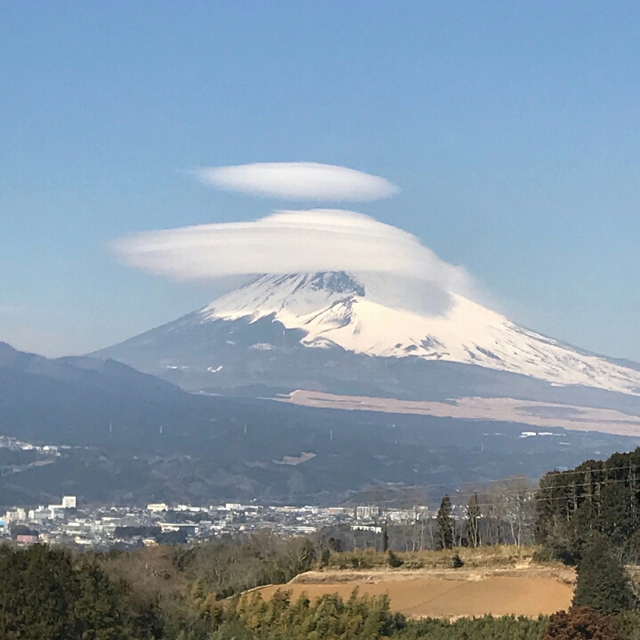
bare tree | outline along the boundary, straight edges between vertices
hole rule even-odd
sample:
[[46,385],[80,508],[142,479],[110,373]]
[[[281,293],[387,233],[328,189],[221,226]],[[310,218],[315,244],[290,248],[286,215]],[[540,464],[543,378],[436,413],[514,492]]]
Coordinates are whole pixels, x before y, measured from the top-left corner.
[[466,532],[467,544],[474,549],[481,545],[480,529],[479,528],[481,515],[481,511],[477,493],[474,493],[469,500],[467,505],[466,520]]
[[487,520],[487,536],[491,544],[503,544],[507,542],[513,543],[519,547],[533,540],[534,528],[535,506],[533,486],[526,477],[515,477],[494,482],[487,493],[483,496],[484,508],[484,514]]

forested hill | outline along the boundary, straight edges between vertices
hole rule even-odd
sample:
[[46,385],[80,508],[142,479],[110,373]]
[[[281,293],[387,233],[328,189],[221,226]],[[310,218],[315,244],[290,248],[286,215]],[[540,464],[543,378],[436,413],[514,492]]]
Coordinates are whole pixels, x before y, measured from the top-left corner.
[[[637,446],[638,439],[550,428],[546,437],[522,438],[523,425],[425,416],[299,407],[264,399],[230,398],[189,394],[171,384],[112,361],[78,358],[48,359],[0,344],[0,434],[33,444],[65,446],[58,456],[34,461],[34,452],[3,452],[0,456],[0,506],[47,504],[62,493],[74,493],[82,501],[145,503],[159,501],[207,505],[216,500],[335,504],[358,495],[369,501],[372,486],[401,495],[417,486],[429,485],[432,502],[468,483],[484,483],[514,475],[538,478],[551,466],[570,467],[587,458]],[[286,464],[304,454],[304,463]]]

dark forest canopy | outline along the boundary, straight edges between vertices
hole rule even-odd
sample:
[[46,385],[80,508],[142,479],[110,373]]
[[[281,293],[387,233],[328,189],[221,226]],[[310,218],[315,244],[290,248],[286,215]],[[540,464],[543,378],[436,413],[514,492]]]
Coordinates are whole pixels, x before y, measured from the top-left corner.
[[570,562],[579,561],[582,546],[595,534],[601,534],[608,538],[613,545],[624,553],[626,560],[636,562],[640,559],[640,448],[629,453],[617,453],[603,461],[588,460],[572,470],[548,473],[541,479],[536,498],[536,537],[538,542],[553,550],[560,557]]

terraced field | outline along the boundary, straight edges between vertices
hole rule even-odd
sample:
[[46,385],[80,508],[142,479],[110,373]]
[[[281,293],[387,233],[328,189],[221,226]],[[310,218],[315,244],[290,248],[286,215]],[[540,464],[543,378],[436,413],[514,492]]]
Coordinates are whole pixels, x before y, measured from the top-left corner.
[[376,595],[388,593],[392,610],[401,612],[410,617],[438,617],[451,618],[481,616],[486,614],[501,615],[511,614],[536,617],[540,614],[549,614],[570,607],[573,591],[573,572],[569,570],[560,572],[529,567],[504,571],[424,571],[316,572],[303,574],[287,585],[265,587],[261,590],[264,598],[270,598],[277,589],[291,590],[293,600],[304,592],[311,599],[327,593],[337,593],[344,598],[348,598],[354,587],[358,587],[360,593]]

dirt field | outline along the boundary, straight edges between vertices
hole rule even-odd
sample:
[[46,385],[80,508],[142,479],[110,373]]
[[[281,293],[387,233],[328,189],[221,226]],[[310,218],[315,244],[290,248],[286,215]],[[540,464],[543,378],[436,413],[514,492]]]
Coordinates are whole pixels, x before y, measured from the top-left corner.
[[[410,576],[394,573],[385,575],[381,572],[359,577],[351,572],[348,580],[344,574],[337,581],[315,580],[313,576],[300,576],[301,580],[280,587],[271,586],[261,589],[264,598],[269,598],[278,588],[291,591],[294,599],[304,592],[312,599],[325,593],[337,593],[347,599],[353,588],[358,585],[360,594],[389,594],[392,610],[401,612],[410,617],[443,617],[450,618],[480,616],[487,614],[500,615],[512,614],[536,617],[540,614],[549,614],[569,607],[573,594],[573,588],[565,576],[553,576],[547,573],[519,575],[515,571],[508,575],[484,575],[475,573],[433,576]],[[329,580],[335,576],[324,576]]]

